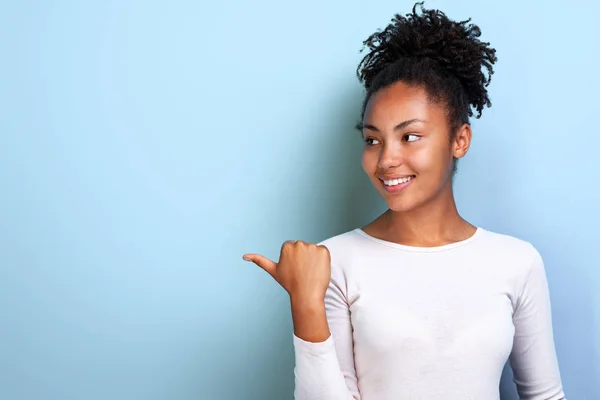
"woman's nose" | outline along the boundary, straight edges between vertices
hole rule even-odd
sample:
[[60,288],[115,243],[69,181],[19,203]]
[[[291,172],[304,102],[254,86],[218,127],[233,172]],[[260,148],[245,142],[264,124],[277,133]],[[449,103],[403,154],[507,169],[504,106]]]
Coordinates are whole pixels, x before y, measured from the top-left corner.
[[381,169],[385,170],[400,166],[403,162],[403,156],[404,158],[402,147],[399,145],[391,143],[393,144],[387,144],[383,146],[379,159],[378,166]]

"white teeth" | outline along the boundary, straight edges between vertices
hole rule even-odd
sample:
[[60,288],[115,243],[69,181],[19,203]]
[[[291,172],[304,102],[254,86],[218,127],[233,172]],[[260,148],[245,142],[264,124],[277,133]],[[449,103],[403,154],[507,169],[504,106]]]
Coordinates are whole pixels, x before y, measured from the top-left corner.
[[387,186],[393,186],[410,181],[413,177],[411,175],[410,177],[406,177],[401,179],[388,180],[384,180],[384,184]]

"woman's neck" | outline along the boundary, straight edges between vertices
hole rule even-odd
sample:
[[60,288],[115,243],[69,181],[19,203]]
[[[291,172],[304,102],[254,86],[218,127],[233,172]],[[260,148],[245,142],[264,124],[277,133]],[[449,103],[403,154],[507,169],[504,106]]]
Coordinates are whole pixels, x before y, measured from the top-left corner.
[[372,236],[388,241],[412,246],[427,247],[432,247],[444,245],[467,239],[475,233],[477,228],[465,220],[459,215],[453,195],[450,190],[450,193],[416,209],[404,212],[396,212],[392,210],[388,210],[374,221],[362,229],[367,233]]

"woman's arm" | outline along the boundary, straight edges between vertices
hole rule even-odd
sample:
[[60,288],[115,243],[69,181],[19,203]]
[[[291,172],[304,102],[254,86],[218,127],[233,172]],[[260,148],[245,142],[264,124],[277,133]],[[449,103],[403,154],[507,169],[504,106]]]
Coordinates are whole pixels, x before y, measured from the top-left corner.
[[295,377],[295,400],[360,400],[357,378],[355,369],[352,330],[349,306],[344,290],[343,276],[338,268],[331,266],[331,280],[326,293],[324,304],[316,305],[311,311],[310,307],[297,309],[292,301],[292,312],[294,323],[294,345],[296,358]]
[[294,324],[294,342],[296,358],[295,377],[296,381],[295,396],[296,400],[352,400],[353,396],[359,400],[353,361],[352,336],[348,304],[343,293],[337,284],[336,271],[332,271],[329,250],[325,246],[306,243],[301,241],[287,241],[282,246],[279,263],[276,263],[259,254],[245,254],[243,259],[253,262],[265,270],[289,293]]
[[514,379],[521,400],[561,400],[565,398],[562,386],[554,344],[549,291],[543,262],[539,253],[534,248],[533,259],[526,276],[521,285],[516,308],[513,318],[515,329],[513,348],[510,358],[510,362],[514,373]]

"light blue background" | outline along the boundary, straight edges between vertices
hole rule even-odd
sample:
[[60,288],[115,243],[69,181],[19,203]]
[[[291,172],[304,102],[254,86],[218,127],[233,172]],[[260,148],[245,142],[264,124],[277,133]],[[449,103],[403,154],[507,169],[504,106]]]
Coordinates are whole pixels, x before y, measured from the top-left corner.
[[[288,239],[318,241],[367,222],[385,209],[360,169],[361,140],[354,129],[363,95],[355,76],[362,41],[374,30],[385,26],[395,12],[407,13],[413,3],[406,1],[187,1],[3,1],[0,10],[0,398],[5,400],[156,399],[292,399],[293,380],[290,314],[286,294],[264,272],[240,259],[244,252],[259,252],[276,259],[281,242]],[[461,213],[476,225],[532,241],[545,258],[552,297],[556,345],[566,391],[571,400],[600,400],[600,262],[598,257],[600,112],[598,1],[490,1],[429,1],[426,6],[443,8],[453,19],[473,18],[498,51],[499,61],[490,91],[495,106],[474,122],[473,149],[460,165],[455,192]],[[504,399],[516,399],[507,374],[503,387]]]

